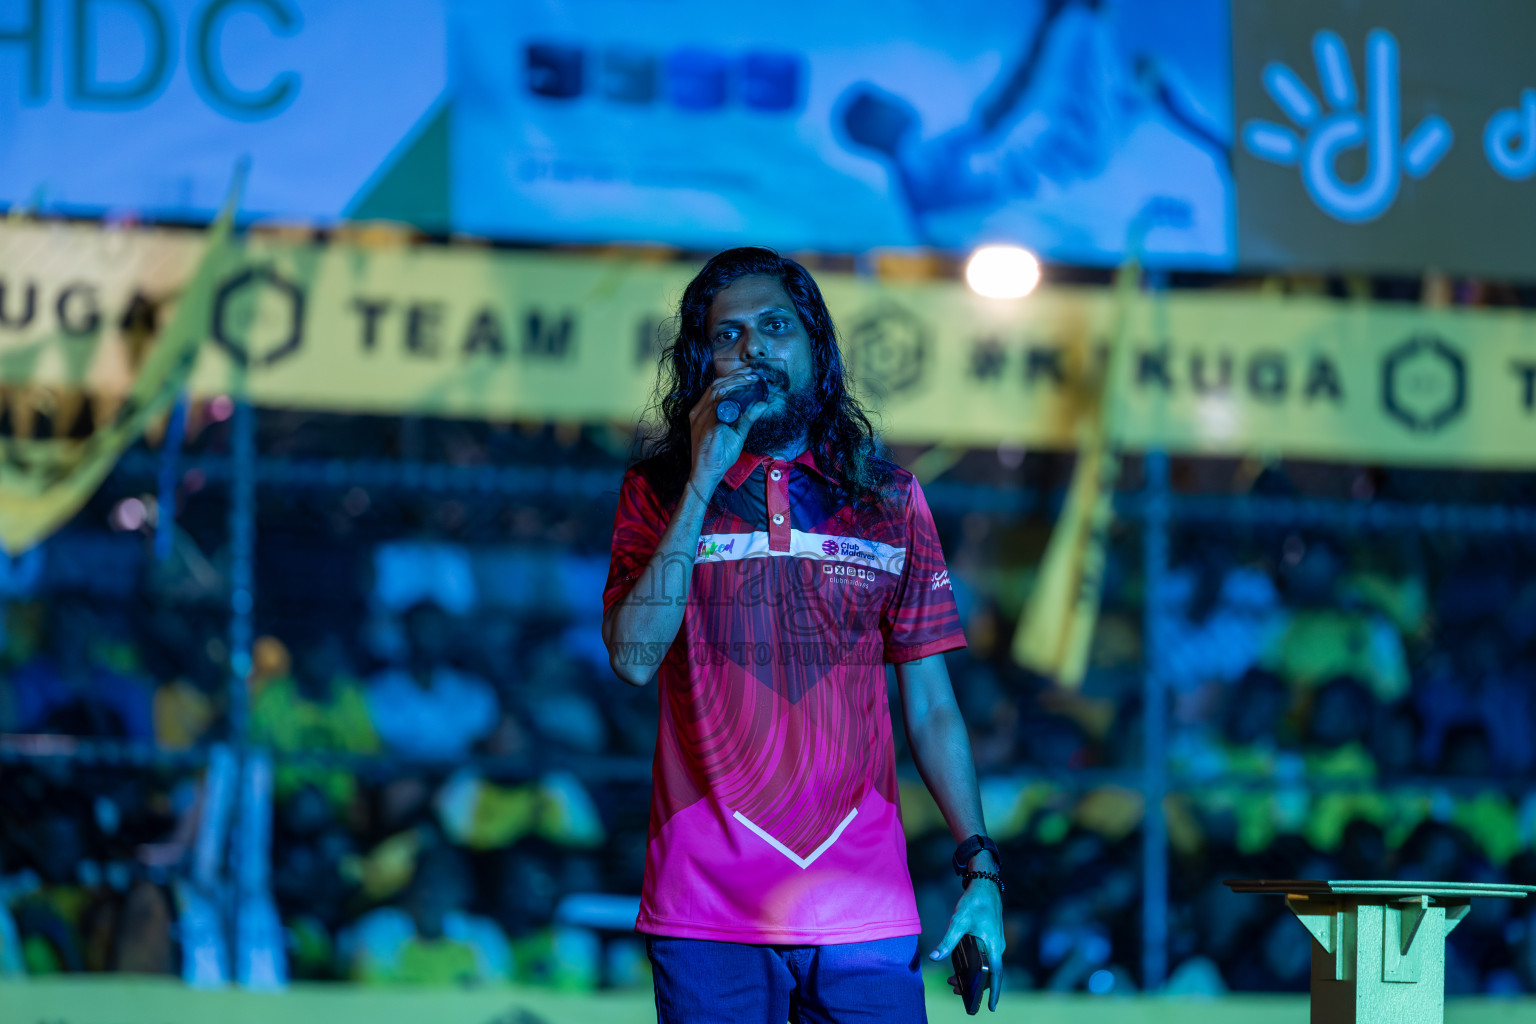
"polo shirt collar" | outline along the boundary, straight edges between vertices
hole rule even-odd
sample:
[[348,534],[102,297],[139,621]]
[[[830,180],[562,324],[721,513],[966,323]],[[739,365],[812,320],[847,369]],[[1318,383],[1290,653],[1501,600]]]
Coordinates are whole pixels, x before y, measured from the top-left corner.
[[[737,489],[761,465],[778,462],[772,456],[756,454],[743,451],[737,461],[727,472],[723,478],[722,483],[731,490]],[[811,470],[824,479],[830,480],[826,473],[818,466],[811,449],[807,449],[790,462]]]

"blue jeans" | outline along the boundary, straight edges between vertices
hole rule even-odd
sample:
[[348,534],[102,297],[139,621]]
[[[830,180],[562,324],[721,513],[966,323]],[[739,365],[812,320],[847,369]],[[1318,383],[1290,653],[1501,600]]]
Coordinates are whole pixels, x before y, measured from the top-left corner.
[[821,946],[758,945],[650,936],[646,945],[653,970],[659,1024],[848,1024],[852,1022],[880,1022],[884,1024],[925,1024],[926,1020],[917,936]]

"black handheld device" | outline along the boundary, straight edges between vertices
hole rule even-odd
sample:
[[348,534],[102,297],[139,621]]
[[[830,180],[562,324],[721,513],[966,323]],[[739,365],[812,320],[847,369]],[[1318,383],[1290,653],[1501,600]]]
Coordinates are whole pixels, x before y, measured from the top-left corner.
[[767,396],[767,385],[761,377],[746,382],[740,387],[734,389],[717,403],[716,408],[717,420],[722,423],[730,424],[736,422],[745,410],[756,402],[765,400]]
[[955,972],[953,981],[954,991],[961,996],[968,1014],[974,1015],[979,1011],[984,992],[991,987],[991,973],[975,937],[967,933],[952,952],[951,960]]

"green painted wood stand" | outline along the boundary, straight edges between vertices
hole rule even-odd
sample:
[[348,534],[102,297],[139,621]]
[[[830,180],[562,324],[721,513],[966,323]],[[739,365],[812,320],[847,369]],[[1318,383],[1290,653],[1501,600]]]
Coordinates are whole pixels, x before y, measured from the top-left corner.
[[1390,881],[1231,880],[1224,883],[1237,893],[1283,894],[1287,906],[1312,936],[1311,1024],[1442,1024],[1444,1017],[1445,937],[1468,914],[1472,897],[1523,898],[1536,892],[1536,887],[1515,885]]

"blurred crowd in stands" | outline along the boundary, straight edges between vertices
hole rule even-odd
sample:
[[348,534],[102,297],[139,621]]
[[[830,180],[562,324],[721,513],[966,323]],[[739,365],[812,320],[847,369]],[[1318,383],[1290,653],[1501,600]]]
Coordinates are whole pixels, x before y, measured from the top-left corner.
[[[614,679],[597,629],[613,498],[537,505],[499,497],[388,494],[345,487],[325,496],[265,492],[259,514],[257,632],[248,675],[231,684],[217,506],[189,507],[171,571],[148,554],[151,531],[121,528],[122,484],[39,552],[5,563],[0,675],[0,976],[100,969],[187,975],[186,879],[205,800],[203,752],[242,740],[274,755],[270,877],[291,978],[432,984],[534,983],[574,989],[648,984],[643,947],[628,929],[642,877],[658,691]],[[951,493],[930,489],[971,647],[946,659],[971,733],[988,823],[1004,854],[1010,986],[1123,993],[1141,987],[1142,696],[1149,671],[1168,687],[1170,792],[1162,806],[1170,848],[1169,987],[1184,994],[1307,989],[1309,943],[1278,900],[1229,894],[1226,878],[1400,878],[1536,883],[1536,552],[1531,538],[1185,523],[1172,528],[1172,570],[1149,582],[1134,521],[1115,527],[1088,680],[1066,691],[1015,667],[1008,650],[1050,528],[1043,505],[1024,515],[972,508],[976,488],[1008,490],[994,479],[973,479]],[[1449,941],[1449,994],[1536,992],[1536,906],[1482,901]],[[897,716],[909,858],[928,945],[942,934],[956,895],[951,837],[907,758]],[[573,460],[618,471],[622,457],[566,437]],[[1016,470],[1011,452],[978,458]],[[515,440],[548,451],[550,437]]]

